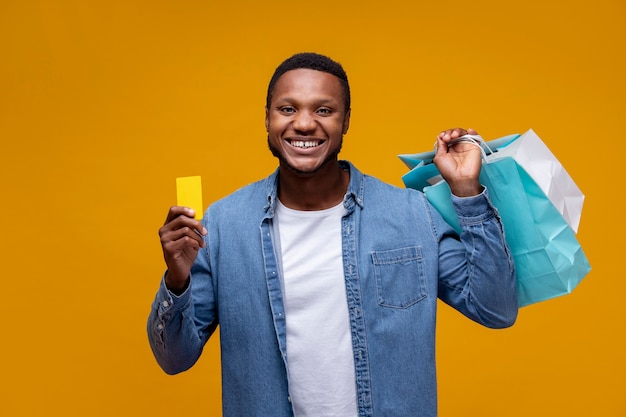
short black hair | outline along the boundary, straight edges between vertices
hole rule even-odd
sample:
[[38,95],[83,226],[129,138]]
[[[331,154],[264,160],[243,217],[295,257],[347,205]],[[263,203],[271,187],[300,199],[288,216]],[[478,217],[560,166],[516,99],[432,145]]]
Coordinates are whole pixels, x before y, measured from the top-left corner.
[[344,102],[346,111],[350,110],[350,90],[347,75],[340,63],[339,63],[324,55],[308,52],[295,54],[281,63],[276,69],[269,83],[266,100],[266,109],[270,108],[272,96],[276,83],[283,74],[291,70],[300,69],[310,69],[328,73],[336,76],[339,80],[343,90]]

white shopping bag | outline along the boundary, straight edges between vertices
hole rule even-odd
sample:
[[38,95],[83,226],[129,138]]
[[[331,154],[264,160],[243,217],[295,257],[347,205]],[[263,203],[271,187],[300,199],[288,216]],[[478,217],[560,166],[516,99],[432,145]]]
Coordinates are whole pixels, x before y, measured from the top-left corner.
[[[534,131],[530,129],[515,140],[501,147],[497,147],[494,153],[488,156],[488,160],[492,161],[511,156],[529,174],[563,216],[573,231],[577,232],[579,226],[584,198],[582,191],[578,187],[559,161]],[[491,146],[489,141],[487,145]]]

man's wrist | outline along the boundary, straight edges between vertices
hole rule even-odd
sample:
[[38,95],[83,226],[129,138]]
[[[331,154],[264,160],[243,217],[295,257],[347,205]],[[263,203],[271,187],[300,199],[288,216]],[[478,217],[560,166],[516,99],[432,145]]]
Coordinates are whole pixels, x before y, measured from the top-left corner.
[[184,293],[187,289],[189,285],[190,281],[190,276],[183,280],[172,280],[168,273],[166,271],[165,282],[166,288],[175,295],[179,296]]
[[481,194],[485,188],[478,182],[470,182],[472,183],[458,184],[449,184],[451,193],[457,197],[463,198],[466,197],[472,197]]

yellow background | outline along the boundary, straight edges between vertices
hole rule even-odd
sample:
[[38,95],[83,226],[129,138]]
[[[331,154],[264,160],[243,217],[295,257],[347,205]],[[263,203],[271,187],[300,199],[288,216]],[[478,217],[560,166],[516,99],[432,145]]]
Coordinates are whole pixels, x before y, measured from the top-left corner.
[[196,368],[175,377],[167,376],[156,366],[145,337],[145,320],[164,267],[157,232],[176,196],[175,177],[202,174],[205,204],[271,172],[277,164],[267,151],[263,122],[266,85],[276,64],[294,52],[314,50],[334,57],[347,68],[353,92],[352,122],[341,157],[354,161],[360,169],[399,186],[405,168],[395,155],[428,150],[441,129],[457,126],[474,127],[488,140],[533,128],[560,159],[587,196],[578,237],[594,269],[571,295],[523,308],[515,327],[501,331],[486,330],[441,305],[438,332],[440,416],[626,416],[626,278],[624,270],[624,125],[626,113],[626,5],[623,0],[577,1],[528,0],[524,2],[448,0],[424,3],[403,0],[323,2],[109,1],[35,1],[5,0],[0,3],[0,141],[2,294],[0,300],[1,416],[79,416],[220,415],[218,339],[211,340]]

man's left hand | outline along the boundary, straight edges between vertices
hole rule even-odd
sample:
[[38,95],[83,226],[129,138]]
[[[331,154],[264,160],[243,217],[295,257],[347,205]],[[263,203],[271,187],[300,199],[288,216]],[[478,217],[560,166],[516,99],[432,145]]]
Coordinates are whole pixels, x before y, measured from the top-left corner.
[[465,142],[460,142],[451,146],[447,145],[454,139],[467,134],[476,135],[479,133],[472,129],[455,128],[442,131],[437,137],[437,150],[433,161],[444,179],[450,187],[452,194],[458,197],[467,197],[480,194],[483,190],[483,188],[479,181],[479,176],[482,162],[481,157],[481,150],[476,145]]

